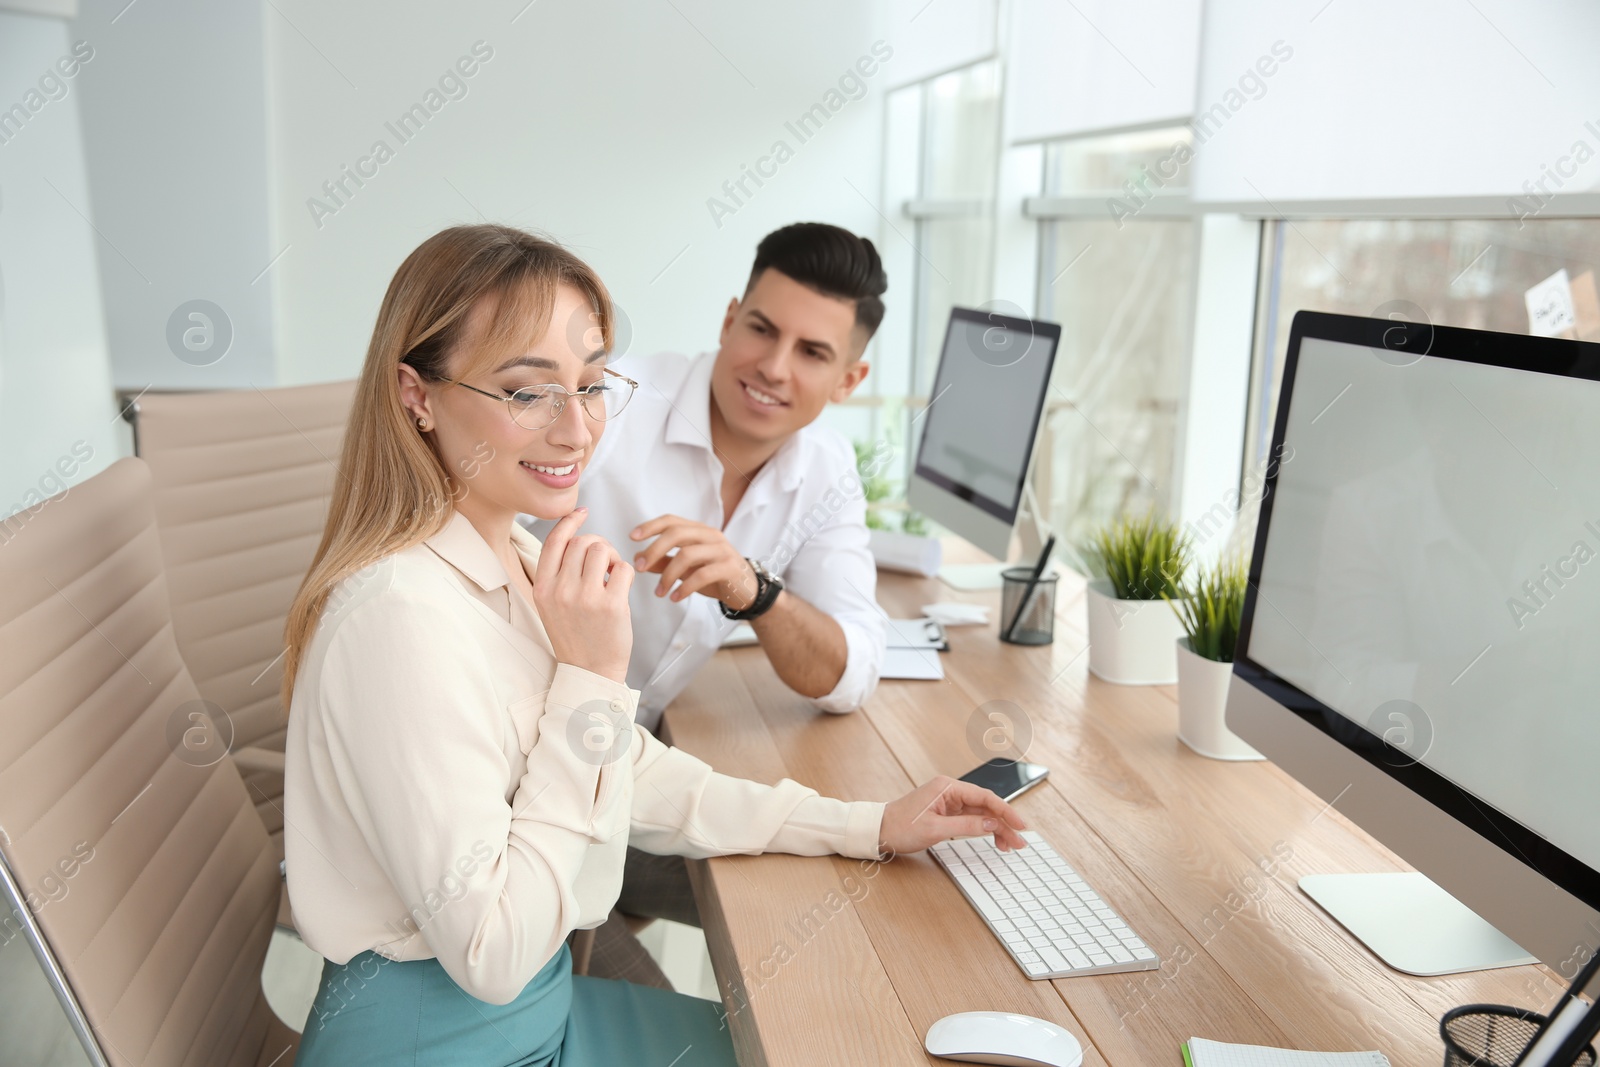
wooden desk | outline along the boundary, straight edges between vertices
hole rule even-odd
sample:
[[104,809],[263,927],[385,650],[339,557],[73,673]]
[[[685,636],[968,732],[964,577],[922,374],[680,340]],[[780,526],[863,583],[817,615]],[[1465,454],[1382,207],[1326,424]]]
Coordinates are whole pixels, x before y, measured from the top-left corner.
[[[1535,966],[1435,979],[1412,978],[1389,970],[1297,890],[1297,880],[1310,872],[1407,870],[1401,860],[1269,763],[1221,763],[1194,755],[1176,739],[1176,687],[1115,687],[1087,674],[1082,581],[1067,573],[1060,580],[1056,641],[1038,649],[1002,645],[995,626],[952,628],[944,682],[887,681],[858,714],[827,716],[782,686],[758,648],[721,651],[666,714],[672,741],[726,772],[771,782],[787,776],[842,799],[892,799],[936,774],[960,775],[982,760],[967,735],[972,718],[987,701],[1009,700],[1025,711],[1034,733],[1027,757],[1051,767],[1051,779],[1017,800],[1017,808],[1163,957],[1159,971],[1032,982],[1023,975],[947,876],[923,853],[878,864],[841,858],[737,857],[690,865],[739,1060],[743,1065],[926,1064],[922,1036],[940,1016],[970,1009],[1013,1010],[1063,1023],[1084,1041],[1089,1067],[1180,1065],[1179,1043],[1192,1036],[1328,1051],[1378,1048],[1398,1067],[1442,1062],[1437,1019],[1454,1005],[1482,1001],[1544,1007],[1561,987],[1551,972]],[[940,583],[880,574],[879,599],[897,618],[915,615],[923,603],[960,598],[997,605],[997,594],[958,595]]]

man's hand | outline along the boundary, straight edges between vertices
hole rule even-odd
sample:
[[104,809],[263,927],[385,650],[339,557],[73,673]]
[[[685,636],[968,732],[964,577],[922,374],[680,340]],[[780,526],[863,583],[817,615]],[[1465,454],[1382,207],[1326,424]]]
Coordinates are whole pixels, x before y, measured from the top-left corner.
[[669,595],[673,602],[679,601],[696,592],[718,600],[734,611],[744,610],[754,604],[758,583],[751,565],[731,544],[719,529],[672,515],[664,515],[641,525],[630,533],[634,542],[657,538],[633,559],[636,571],[661,574],[655,596]]

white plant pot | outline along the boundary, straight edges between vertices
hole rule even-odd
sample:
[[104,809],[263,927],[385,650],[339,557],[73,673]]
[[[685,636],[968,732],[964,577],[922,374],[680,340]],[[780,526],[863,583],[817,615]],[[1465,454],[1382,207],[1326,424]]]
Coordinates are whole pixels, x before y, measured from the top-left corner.
[[941,544],[937,539],[881,529],[870,529],[869,534],[869,548],[879,569],[912,574],[924,577],[933,577],[939,573],[942,553]]
[[1225,726],[1225,711],[1233,663],[1210,660],[1193,652],[1188,637],[1181,637],[1175,643],[1178,673],[1179,715],[1178,738],[1199,755],[1221,760],[1260,760],[1265,758]]
[[1177,680],[1175,643],[1184,633],[1180,620],[1172,604],[1165,600],[1119,600],[1112,595],[1110,584],[1106,579],[1094,579],[1088,585],[1087,604],[1090,672],[1108,682],[1133,685],[1171,684]]

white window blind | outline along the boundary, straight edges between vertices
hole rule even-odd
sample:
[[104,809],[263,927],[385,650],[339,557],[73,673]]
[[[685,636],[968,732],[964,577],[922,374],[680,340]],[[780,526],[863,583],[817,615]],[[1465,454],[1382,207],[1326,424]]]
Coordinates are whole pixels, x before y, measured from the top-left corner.
[[1201,0],[1155,0],[1134,4],[1121,0],[1015,0],[1009,26],[1008,61],[1009,134],[1013,144],[1118,129],[1135,129],[1187,120],[1194,107]]
[[1207,0],[1204,11],[1196,105],[1192,196],[1196,202],[1267,215],[1517,215],[1558,211],[1588,213],[1600,204],[1600,66],[1593,53],[1600,36],[1600,5],[1574,0],[1529,4],[1506,0]]

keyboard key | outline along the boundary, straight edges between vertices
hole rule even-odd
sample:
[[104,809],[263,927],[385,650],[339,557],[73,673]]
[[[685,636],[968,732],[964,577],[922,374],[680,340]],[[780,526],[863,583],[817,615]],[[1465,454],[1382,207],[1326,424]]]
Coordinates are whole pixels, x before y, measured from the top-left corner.
[[991,922],[1006,917],[1001,909],[975,880],[965,876],[959,876],[955,879],[985,919]]
[[1133,958],[1131,954],[1125,949],[1121,947],[1113,947],[1108,950],[1112,959],[1119,963],[1124,963],[1131,962]]
[[1063,971],[1071,969],[1071,966],[1066,958],[1052,947],[1047,947],[1040,950],[1040,956],[1052,971]]

